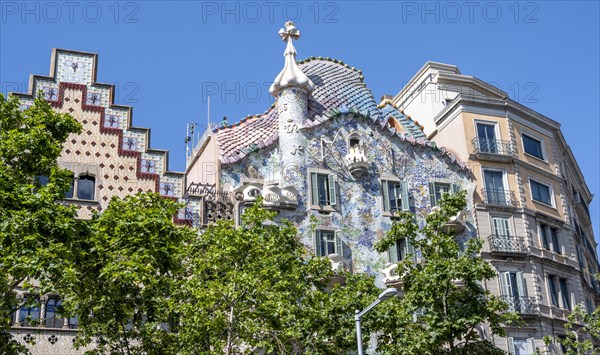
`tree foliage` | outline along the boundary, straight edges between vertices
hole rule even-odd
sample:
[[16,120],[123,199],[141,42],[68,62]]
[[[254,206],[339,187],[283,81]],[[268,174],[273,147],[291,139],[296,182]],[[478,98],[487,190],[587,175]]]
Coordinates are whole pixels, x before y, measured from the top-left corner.
[[183,274],[186,243],[195,238],[195,232],[191,229],[174,225],[173,218],[180,206],[170,199],[165,199],[154,193],[143,193],[121,199],[114,197],[105,211],[89,221],[91,231],[84,253],[76,266],[78,278],[62,289],[65,306],[70,312],[79,314],[79,345],[85,345],[96,339],[95,349],[90,353],[151,354],[176,353],[172,348],[176,335],[168,329],[173,326],[173,293]]
[[69,188],[70,175],[67,171],[60,169],[57,163],[63,144],[69,134],[79,132],[81,127],[70,115],[57,113],[41,98],[36,99],[33,105],[23,111],[19,110],[20,102],[16,97],[5,98],[0,93],[0,303],[0,353],[15,353],[23,350],[10,337],[7,332],[14,310],[20,306],[13,291],[19,285],[28,289],[28,282],[37,280],[40,292],[52,290],[54,285],[62,282],[69,277],[69,270],[75,259],[73,241],[75,236],[85,232],[85,225],[74,218],[74,209],[58,203]]
[[575,355],[579,354],[594,355],[600,355],[600,308],[596,308],[592,313],[588,313],[581,305],[577,305],[567,317],[568,321],[564,326],[566,333],[564,337],[558,337],[554,338],[550,336],[543,337],[547,345],[553,344],[564,347],[564,355]]
[[425,226],[419,229],[411,213],[403,213],[399,222],[395,223],[386,237],[375,246],[378,251],[384,252],[394,243],[402,238],[408,238],[415,249],[421,252],[421,260],[417,263],[409,256],[399,263],[398,270],[401,279],[404,295],[398,302],[385,304],[388,314],[381,317],[383,322],[394,323],[390,332],[379,337],[379,348],[386,353],[428,354],[449,353],[473,353],[488,354],[498,350],[479,337],[478,326],[487,325],[493,334],[504,336],[502,325],[518,321],[518,316],[507,311],[508,305],[482,287],[482,282],[493,278],[497,275],[495,269],[479,255],[482,244],[479,239],[470,239],[466,244],[465,250],[461,250],[454,232],[446,226],[447,222],[466,207],[465,192],[446,196],[441,201],[438,208],[427,216]]

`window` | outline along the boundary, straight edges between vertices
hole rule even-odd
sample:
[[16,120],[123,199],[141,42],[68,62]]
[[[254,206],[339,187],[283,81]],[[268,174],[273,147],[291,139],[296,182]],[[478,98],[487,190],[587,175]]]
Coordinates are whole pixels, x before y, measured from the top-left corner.
[[509,219],[505,217],[492,217],[493,231],[493,235],[505,238],[509,238],[510,236]]
[[335,184],[336,182],[335,175],[331,174],[322,174],[313,172],[311,175],[311,190],[312,192],[311,201],[313,205],[324,206],[332,206],[336,205],[336,193]]
[[591,298],[586,296],[585,301],[586,299],[586,309],[587,313],[591,315],[594,311],[593,303],[591,299]]
[[323,257],[332,254],[337,254],[343,257],[343,247],[341,239],[341,234],[339,231],[325,230],[316,230],[315,241],[315,248],[317,256]]
[[562,278],[559,279],[559,280],[562,304],[563,308],[565,308],[569,310],[571,310],[571,306],[570,295],[567,280]]
[[382,180],[382,188],[383,208],[384,212],[392,212],[401,210],[404,211],[409,211],[409,205],[407,187],[407,183],[398,181],[386,180]]
[[74,179],[72,175],[71,174],[70,184],[70,188],[69,190],[65,192],[65,198],[73,198],[74,190]]
[[524,152],[531,155],[543,160],[544,158],[542,146],[542,141],[524,134],[522,134],[523,144],[524,148]]
[[511,311],[522,312],[526,312],[529,305],[527,299],[527,291],[523,272],[502,272],[500,275],[500,293],[504,301],[507,302]]
[[533,338],[526,339],[524,338],[516,338],[508,337],[509,351],[510,354],[519,355],[530,355],[534,354],[534,349]]
[[77,189],[77,198],[84,200],[94,200],[95,192],[95,178],[91,176],[87,175],[83,175],[79,177]]
[[460,187],[454,183],[450,183],[430,182],[429,185],[429,192],[430,202],[432,207],[437,205],[443,196],[448,193],[454,193],[460,191]]
[[62,328],[64,324],[64,320],[58,312],[58,309],[61,305],[61,301],[56,298],[49,298],[46,304],[45,314],[44,319],[45,317],[45,326],[52,328]]
[[476,123],[477,132],[477,136],[479,143],[479,151],[483,153],[498,153],[498,149],[497,144],[495,130],[495,124]]
[[35,326],[40,317],[40,311],[38,298],[34,296],[24,296],[23,303],[19,310],[19,317],[18,321],[20,325],[25,326]]
[[388,258],[390,263],[397,263],[405,259],[408,254],[413,254],[413,249],[408,239],[404,238],[401,238],[389,248],[388,253]]
[[561,255],[561,247],[559,242],[559,238],[558,234],[559,232],[557,228],[551,227],[543,223],[539,223],[539,233],[544,249],[551,250]]
[[504,171],[484,169],[483,172],[485,192],[486,203],[491,204],[503,205],[507,205],[509,201],[508,195],[504,183]]
[[78,316],[76,315],[72,317],[69,317],[68,324],[70,329],[77,329],[78,327]]
[[550,186],[541,183],[534,180],[530,180],[530,183],[532,195],[532,200],[543,203],[548,205],[552,205],[551,192]]
[[559,307],[558,300],[558,291],[555,279],[555,276],[551,275],[548,275],[547,279],[548,283],[548,286],[552,305],[556,307]]
[[582,271],[584,268],[584,259],[582,251],[580,245],[576,245],[576,251],[579,267]]
[[39,185],[44,186],[48,184],[49,182],[49,177],[45,175],[38,175],[40,176],[36,176],[36,181]]

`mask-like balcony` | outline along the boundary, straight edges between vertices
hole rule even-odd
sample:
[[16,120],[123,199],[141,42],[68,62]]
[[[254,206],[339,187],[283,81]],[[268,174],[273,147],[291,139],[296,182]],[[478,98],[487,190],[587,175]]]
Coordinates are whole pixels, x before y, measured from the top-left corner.
[[349,152],[344,159],[346,163],[348,169],[354,178],[359,178],[365,175],[368,171],[369,165],[370,165],[367,159],[366,152],[365,148],[360,143],[349,148]]
[[[459,234],[465,231],[466,227],[466,214],[464,210],[462,210],[452,217],[449,220],[444,226],[444,232]],[[429,213],[432,213],[440,209],[440,206],[434,206]]]
[[509,305],[509,311],[514,312],[525,315],[535,315],[539,314],[539,309],[535,297],[508,296],[501,296],[501,299]]
[[519,207],[519,203],[515,196],[514,192],[509,190],[501,189],[487,189],[483,188],[482,191],[482,196],[485,204],[491,205],[504,206],[508,206]]
[[280,188],[276,185],[263,185],[260,183],[249,183],[238,187],[234,191],[234,195],[237,200],[249,204],[254,203],[259,196],[263,196],[263,203],[266,208],[275,210],[282,209],[295,209],[298,205],[298,193],[296,189],[291,186]]
[[388,263],[382,271],[383,277],[383,282],[389,287],[393,287],[397,289],[399,293],[402,293],[402,281],[400,275],[398,275],[398,263]]
[[514,156],[514,152],[509,141],[498,140],[486,138],[475,137],[472,141],[473,145],[473,150],[472,157],[481,160],[497,161],[502,162],[510,161]]
[[348,260],[344,258],[340,255],[336,253],[327,255],[327,259],[329,259],[334,276],[332,278],[329,282],[329,288],[336,284],[341,284],[345,282],[345,278],[343,275],[344,272],[349,272],[350,270]]
[[527,254],[528,250],[524,238],[520,237],[511,236],[497,235],[493,234],[488,237],[489,249],[491,253],[504,254]]

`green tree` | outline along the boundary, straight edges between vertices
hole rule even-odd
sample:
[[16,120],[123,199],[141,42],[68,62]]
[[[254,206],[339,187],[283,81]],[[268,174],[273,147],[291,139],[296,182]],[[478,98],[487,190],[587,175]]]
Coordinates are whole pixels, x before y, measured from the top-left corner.
[[544,337],[545,342],[548,346],[553,343],[559,346],[561,345],[566,350],[564,355],[576,355],[580,354],[593,355],[600,355],[600,308],[596,308],[592,313],[587,313],[581,305],[577,305],[571,313],[567,317],[568,321],[564,326],[566,333],[564,337],[556,338],[549,336]]
[[402,238],[408,238],[416,250],[420,250],[422,261],[416,263],[410,258],[406,258],[397,265],[404,293],[400,300],[386,303],[382,308],[383,313],[380,317],[381,321],[391,324],[379,339],[379,348],[383,353],[430,354],[448,353],[473,354],[488,354],[500,351],[480,338],[477,327],[483,325],[488,326],[493,334],[504,336],[502,325],[519,321],[519,317],[513,313],[507,312],[508,305],[482,287],[482,282],[496,277],[496,270],[478,254],[482,245],[480,239],[472,239],[467,242],[463,252],[456,240],[455,232],[446,227],[447,222],[466,207],[465,192],[452,195],[445,195],[438,208],[427,216],[425,226],[419,229],[411,213],[402,213],[400,221],[395,223],[389,233],[374,247],[380,252],[384,252],[394,243]]
[[174,324],[172,295],[183,274],[187,243],[194,239],[196,234],[193,229],[174,225],[173,218],[180,206],[170,199],[165,199],[154,193],[143,193],[120,199],[113,197],[107,209],[90,221],[91,234],[76,267],[78,278],[62,288],[65,307],[71,314],[79,314],[79,345],[91,344],[95,348],[88,353],[149,354],[159,354],[178,353],[174,348],[176,333],[170,331]]
[[180,289],[178,313],[182,325],[179,330],[182,352],[190,354],[203,353],[246,353],[259,349],[270,353],[336,354],[356,347],[353,317],[355,308],[363,308],[376,298],[380,291],[373,285],[373,277],[344,275],[346,279],[345,285],[330,285],[333,275],[328,259],[309,256],[297,237],[297,231],[290,222],[284,221],[277,225],[273,221],[275,214],[257,204],[243,211],[242,226],[235,228],[231,221],[221,221],[207,228],[189,248],[189,272]]
[[18,286],[33,291],[29,283],[36,279],[40,287],[34,291],[43,293],[53,290],[55,285],[70,277],[71,264],[76,257],[72,250],[77,235],[86,232],[84,224],[74,219],[75,209],[57,203],[69,188],[71,177],[67,171],[59,168],[57,162],[63,143],[71,133],[79,133],[82,127],[69,115],[56,113],[42,98],[37,98],[32,106],[23,111],[19,110],[20,102],[16,97],[6,98],[0,94],[0,303],[0,352],[9,354],[24,351],[11,338],[8,329],[16,309],[20,307],[13,291]]

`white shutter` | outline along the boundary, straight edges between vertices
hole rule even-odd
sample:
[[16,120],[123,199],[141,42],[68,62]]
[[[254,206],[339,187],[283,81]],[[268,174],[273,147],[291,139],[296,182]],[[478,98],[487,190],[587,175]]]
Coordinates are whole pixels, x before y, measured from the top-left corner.
[[343,253],[343,244],[341,236],[341,231],[335,231],[335,249],[337,254],[342,257],[344,256]]
[[332,206],[336,205],[336,176],[333,174],[329,174],[328,178],[329,190],[329,204]]
[[409,201],[408,189],[406,181],[402,181],[400,184],[401,190],[401,197],[402,211],[406,211],[405,212],[410,210]]
[[508,350],[510,354],[515,354],[514,342],[514,338],[513,337],[509,337],[507,338],[508,346]]
[[386,180],[382,180],[382,195],[383,201],[384,211],[389,212],[390,210],[389,196],[389,192],[388,181]]
[[494,234],[500,236],[506,237],[510,236],[509,225],[508,218],[494,217],[492,219],[493,222]]
[[508,272],[503,272],[501,273],[500,274],[500,294],[504,296],[512,296],[512,290],[510,278],[510,273]]
[[312,197],[311,201],[313,205],[319,205],[318,188],[318,183],[317,174],[313,172],[312,174],[311,172],[311,181]]
[[523,297],[527,297],[527,291],[525,282],[524,273],[522,272],[517,272],[516,276],[517,282],[517,287],[519,295],[517,296]]

